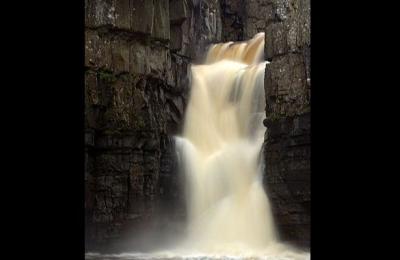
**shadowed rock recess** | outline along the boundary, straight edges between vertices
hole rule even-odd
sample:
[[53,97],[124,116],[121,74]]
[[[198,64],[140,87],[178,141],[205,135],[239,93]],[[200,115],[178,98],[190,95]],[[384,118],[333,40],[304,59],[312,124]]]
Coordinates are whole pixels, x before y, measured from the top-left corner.
[[264,149],[266,160],[266,185],[274,210],[276,221],[282,229],[282,237],[308,246],[309,234],[309,82],[309,1],[232,0],[85,0],[85,237],[86,251],[132,249],[133,245],[143,249],[146,239],[136,240],[144,231],[155,242],[151,234],[156,234],[158,239],[163,240],[164,231],[178,233],[178,226],[170,223],[182,223],[186,218],[182,186],[180,182],[173,136],[182,132],[183,116],[188,102],[190,71],[189,64],[198,62],[205,54],[209,44],[225,41],[247,40],[259,32],[266,32],[266,58],[271,61],[266,70],[265,88],[267,105],[267,118],[265,122],[269,128]]

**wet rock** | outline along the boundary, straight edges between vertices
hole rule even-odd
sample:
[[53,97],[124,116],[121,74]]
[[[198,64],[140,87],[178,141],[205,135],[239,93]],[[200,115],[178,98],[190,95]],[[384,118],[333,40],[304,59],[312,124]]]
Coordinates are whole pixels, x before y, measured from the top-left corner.
[[277,57],[271,63],[266,65],[265,86],[266,99],[267,109],[266,107],[267,117],[273,119],[287,116],[291,116],[309,111],[310,105],[310,87],[307,83],[305,57],[301,54],[295,54],[289,53],[289,54]]
[[222,38],[226,41],[234,40],[237,41],[247,40],[251,38],[256,34],[260,32],[265,32],[266,25],[274,18],[274,7],[272,1],[268,0],[250,0],[246,1],[242,0],[220,0],[222,14],[223,33]]
[[85,34],[85,65],[88,67],[111,69],[112,60],[111,43],[110,39],[106,38],[102,38],[97,31],[87,30]]
[[114,26],[115,26],[116,22],[115,9],[115,0],[101,0],[95,1],[85,0],[85,13],[86,11],[85,20],[85,25],[88,27]]
[[184,46],[184,39],[182,31],[182,25],[180,24],[176,25],[173,25],[172,24],[170,33],[171,41],[171,50],[176,51],[177,51],[181,50]]
[[116,27],[122,29],[126,30],[130,30],[131,26],[131,11],[130,7],[132,0],[115,0],[115,15],[116,21],[115,23]]
[[148,52],[148,46],[146,46],[136,41],[132,41],[130,45],[130,54],[129,63],[130,69],[128,70],[132,73],[137,74],[144,74],[148,73],[149,69]]
[[264,152],[266,162],[265,175],[265,183],[271,202],[275,219],[277,223],[280,236],[283,240],[292,242],[299,246],[309,247],[310,243],[310,136],[310,47],[310,0],[271,0],[274,16],[266,22],[266,32],[265,57],[271,62],[266,66],[265,81],[266,107],[266,119],[264,123],[268,128]]
[[275,1],[274,4],[275,7],[276,21],[266,28],[266,38],[272,41],[266,45],[266,58],[269,60],[274,57],[284,54],[301,52],[305,48],[310,45],[310,27],[311,23],[310,18],[310,1],[306,0],[288,0],[284,1]]
[[310,224],[310,215],[309,204],[311,199],[310,194],[310,124],[305,124],[300,132],[298,129],[298,121],[309,121],[310,114],[306,113],[298,116],[290,117],[286,117],[269,123],[268,138],[264,152],[266,163],[265,173],[266,171],[265,183],[280,236],[285,240],[292,242],[300,246],[309,247],[310,231],[308,228]]
[[170,28],[169,7],[169,1],[161,0],[154,0],[154,11],[156,15],[154,17],[154,28],[153,32],[152,37],[162,40],[169,40],[170,38]]
[[222,25],[224,29],[222,37],[223,41],[238,41],[245,40],[244,31],[244,22],[246,15],[246,5],[245,1],[240,1],[224,0],[220,2],[221,6],[221,10],[223,14],[222,17]]
[[129,9],[131,13],[131,30],[135,32],[146,34],[152,34],[154,26],[154,19],[156,15],[158,15],[155,11],[154,4],[153,6],[153,1],[143,0],[131,0],[130,2],[131,4]]
[[125,72],[129,72],[130,59],[130,53],[129,44],[125,41],[118,39],[114,39],[111,43],[112,66],[112,70],[117,73]]
[[189,17],[189,7],[187,1],[188,0],[171,0],[169,3],[169,7],[170,19],[171,23],[175,23],[180,24],[186,19]]
[[[245,38],[247,39],[260,32],[265,32],[266,25],[270,22],[273,16],[273,12],[274,8],[271,1],[261,0],[250,0],[246,2],[246,13],[244,31]],[[266,37],[267,41],[270,39]]]
[[168,59],[170,59],[169,54],[168,56],[169,49],[168,49],[164,47],[155,46],[151,46],[148,50],[147,56],[149,60],[148,67],[149,65],[149,74],[150,74],[155,78],[166,80],[168,64]]

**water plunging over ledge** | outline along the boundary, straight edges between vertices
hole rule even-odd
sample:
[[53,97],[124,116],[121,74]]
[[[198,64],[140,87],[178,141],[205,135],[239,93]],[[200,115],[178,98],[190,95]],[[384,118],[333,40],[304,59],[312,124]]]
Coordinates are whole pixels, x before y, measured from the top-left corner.
[[277,238],[267,195],[263,187],[261,149],[264,139],[265,128],[262,122],[265,116],[264,72],[266,63],[263,59],[264,41],[264,33],[259,33],[247,42],[235,43],[231,42],[217,44],[210,46],[204,65],[192,65],[191,93],[185,116],[183,134],[176,138],[176,148],[184,172],[188,215],[187,232],[184,240],[173,248],[150,253],[132,253],[113,255],[86,254],[86,259],[283,259],[309,259],[309,253],[299,252],[280,243]]

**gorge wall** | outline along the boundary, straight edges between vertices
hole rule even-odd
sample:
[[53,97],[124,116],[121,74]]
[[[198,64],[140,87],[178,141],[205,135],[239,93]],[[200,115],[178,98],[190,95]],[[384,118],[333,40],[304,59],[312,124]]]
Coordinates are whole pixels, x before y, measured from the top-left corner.
[[86,249],[97,248],[108,248],[111,244],[143,229],[151,230],[164,225],[156,217],[162,215],[165,222],[179,216],[172,216],[175,212],[167,211],[170,215],[162,214],[163,208],[180,208],[180,193],[176,170],[172,136],[179,132],[187,99],[189,63],[200,55],[208,44],[221,40],[221,27],[219,18],[219,8],[217,1],[205,1],[194,3],[190,1],[141,0],[87,0],[85,5],[85,167],[86,196],[85,201],[86,229]]
[[[265,146],[267,166],[266,186],[269,190],[278,223],[282,228],[285,239],[302,242],[301,236],[307,232],[309,197],[308,183],[309,173],[309,117],[309,86],[307,82],[309,70],[309,38],[301,32],[303,23],[308,21],[301,17],[306,11],[308,1],[233,0],[85,0],[85,224],[85,236],[86,250],[110,248],[119,245],[145,230],[154,230],[158,232],[166,228],[173,229],[170,223],[176,223],[186,218],[172,137],[181,131],[183,117],[188,98],[190,72],[189,63],[199,61],[209,44],[224,41],[247,40],[258,32],[266,31],[266,58],[272,62],[266,74],[267,118],[265,122],[270,128]],[[129,241],[129,245],[141,243]],[[304,192],[298,196],[297,189]],[[290,229],[296,225],[296,232]],[[281,69],[291,72],[285,74]]]
[[310,77],[310,0],[270,0],[274,15],[267,19],[266,31],[265,57],[271,63],[266,65],[265,82],[266,104],[266,118],[263,123],[268,127],[264,148],[266,167],[266,187],[272,206],[281,239],[292,242],[298,246],[310,247],[310,133],[310,90],[311,84]]

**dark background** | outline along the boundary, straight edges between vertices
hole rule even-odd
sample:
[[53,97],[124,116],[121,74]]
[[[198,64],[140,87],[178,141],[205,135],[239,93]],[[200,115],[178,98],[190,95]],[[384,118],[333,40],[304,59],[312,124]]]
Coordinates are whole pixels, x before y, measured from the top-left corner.
[[[43,2],[3,7],[8,16],[4,16],[3,49],[5,70],[2,75],[6,78],[2,85],[3,127],[4,155],[2,200],[6,206],[2,212],[4,229],[5,253],[23,259],[33,258],[46,259],[84,259],[84,188],[82,175],[83,167],[83,118],[84,10],[83,3],[67,3]],[[380,144],[392,144],[394,139],[389,141],[396,119],[387,111],[392,111],[390,98],[394,84],[389,83],[387,77],[392,66],[380,57],[388,57],[389,46],[382,46],[384,26],[374,25],[371,17],[365,11],[366,4],[351,5],[329,4],[312,1],[312,112],[312,201],[311,252],[314,259],[328,259],[359,258],[362,253],[373,255],[371,248],[388,237],[374,234],[382,223],[376,215],[387,212],[385,201],[373,196],[390,185],[391,178],[385,178],[396,171],[386,168],[393,157],[383,154],[388,149]]]

